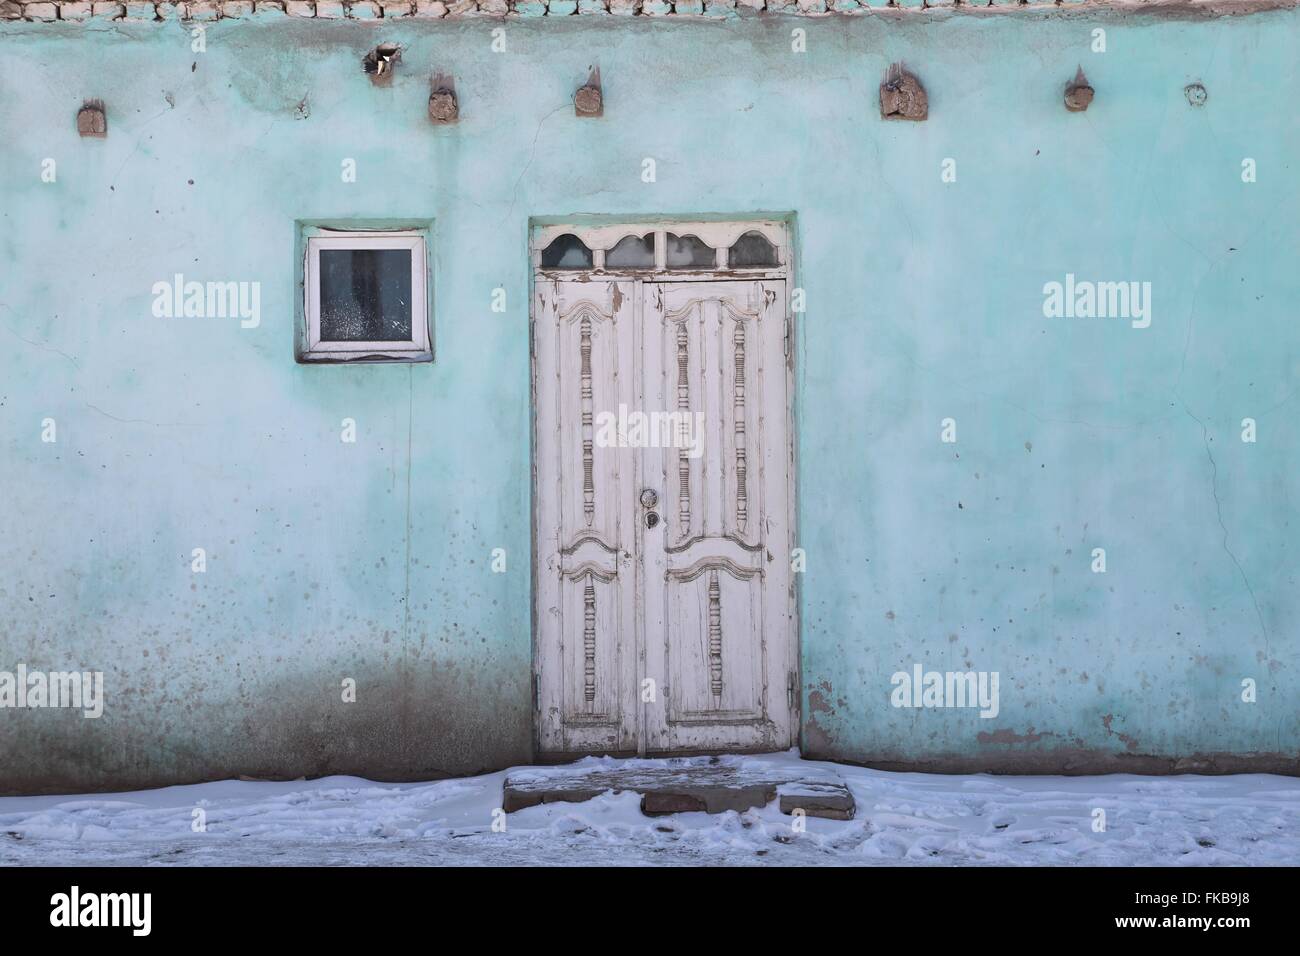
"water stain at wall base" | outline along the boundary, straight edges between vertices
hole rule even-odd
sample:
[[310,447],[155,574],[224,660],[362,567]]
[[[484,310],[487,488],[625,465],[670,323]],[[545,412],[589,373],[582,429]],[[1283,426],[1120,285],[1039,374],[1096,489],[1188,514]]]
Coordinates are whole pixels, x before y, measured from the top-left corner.
[[117,704],[98,721],[86,721],[85,731],[65,740],[60,733],[63,714],[48,711],[10,712],[25,725],[6,752],[0,795],[124,791],[232,778],[276,780],[352,775],[385,782],[406,782],[476,774],[530,762],[531,713],[525,702],[528,686],[507,679],[491,680],[474,671],[417,672],[387,668],[377,672],[361,669],[345,672],[356,680],[356,703],[343,703],[340,671],[306,673],[302,680],[264,684],[245,680],[231,699],[204,702],[201,734],[192,742],[171,732],[167,719],[157,723],[121,711],[132,693],[114,693]]

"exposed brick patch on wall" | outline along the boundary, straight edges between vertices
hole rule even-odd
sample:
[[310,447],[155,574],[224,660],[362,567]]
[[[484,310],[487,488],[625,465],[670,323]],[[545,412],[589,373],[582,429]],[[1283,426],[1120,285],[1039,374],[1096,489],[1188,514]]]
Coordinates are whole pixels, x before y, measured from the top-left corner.
[[717,19],[771,15],[822,17],[869,14],[885,10],[923,12],[929,10],[977,12],[1058,9],[1071,12],[1094,7],[1136,12],[1169,12],[1183,10],[1228,14],[1300,6],[1300,0],[446,0],[210,0],[192,0],[177,2],[74,0],[42,0],[35,2],[0,0],[0,20],[45,22],[111,19],[135,21],[300,18],[369,20],[384,19],[456,19],[476,17],[533,19],[591,15]]

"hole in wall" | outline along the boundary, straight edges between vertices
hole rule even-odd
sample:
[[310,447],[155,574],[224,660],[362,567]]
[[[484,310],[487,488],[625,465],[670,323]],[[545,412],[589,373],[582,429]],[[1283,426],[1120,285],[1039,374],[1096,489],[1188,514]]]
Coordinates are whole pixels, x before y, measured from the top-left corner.
[[385,84],[389,82],[401,56],[401,49],[397,44],[385,43],[379,45],[367,53],[363,61],[363,70],[371,79],[374,84]]

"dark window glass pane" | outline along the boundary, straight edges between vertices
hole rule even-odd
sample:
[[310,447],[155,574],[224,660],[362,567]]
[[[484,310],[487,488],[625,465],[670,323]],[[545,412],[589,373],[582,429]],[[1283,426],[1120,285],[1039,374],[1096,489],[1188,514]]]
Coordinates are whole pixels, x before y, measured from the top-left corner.
[[412,317],[411,251],[406,249],[322,249],[319,256],[320,306],[320,340],[334,342],[365,341],[410,341]]
[[728,262],[731,268],[774,267],[778,265],[776,248],[761,234],[755,231],[750,231],[741,236],[730,249]]
[[680,237],[668,232],[666,236],[666,266],[670,269],[713,268],[716,264],[716,252],[696,236],[691,235]]
[[654,233],[649,233],[642,237],[631,235],[625,237],[606,253],[605,264],[607,268],[650,269],[654,267]]
[[571,269],[593,268],[592,252],[578,237],[571,234],[559,235],[542,253],[541,262],[542,268]]

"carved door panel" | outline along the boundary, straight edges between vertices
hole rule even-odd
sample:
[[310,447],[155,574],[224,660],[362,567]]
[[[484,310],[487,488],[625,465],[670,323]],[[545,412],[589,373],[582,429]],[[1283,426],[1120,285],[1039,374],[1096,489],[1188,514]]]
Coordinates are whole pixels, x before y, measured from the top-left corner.
[[539,751],[550,754],[784,749],[793,743],[795,645],[790,569],[791,532],[789,411],[785,357],[785,291],[783,281],[561,281],[539,278],[534,313],[536,586],[535,653]]
[[790,454],[785,346],[785,289],[782,281],[699,281],[645,285],[642,314],[642,397],[646,407],[689,414],[695,441],[668,448],[647,448],[642,454],[642,486],[657,493],[659,519],[652,528],[640,522],[646,675],[658,683],[656,700],[645,707],[647,751],[781,749],[793,744],[794,642],[790,572]]
[[597,413],[634,404],[634,354],[637,350],[633,282],[537,282],[534,319],[536,445],[534,463],[536,526],[535,586],[537,590],[535,680],[539,750],[554,753],[635,751],[638,725],[635,536],[637,480],[636,461],[619,448],[604,446],[596,440]]

